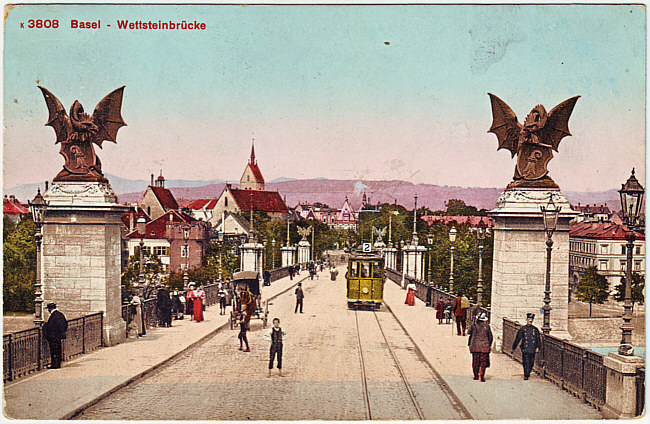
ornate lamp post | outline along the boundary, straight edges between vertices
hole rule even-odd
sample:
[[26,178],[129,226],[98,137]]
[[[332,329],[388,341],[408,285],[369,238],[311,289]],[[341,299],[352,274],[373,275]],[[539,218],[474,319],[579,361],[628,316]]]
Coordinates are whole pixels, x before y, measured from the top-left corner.
[[218,277],[219,281],[222,281],[222,252],[224,237],[224,233],[219,231],[218,236],[219,256],[219,260]]
[[454,255],[454,244],[457,235],[457,231],[453,225],[449,232],[449,239],[451,244],[450,249],[450,268],[449,287],[449,291],[453,296],[454,281],[453,277],[454,259],[453,261]]
[[38,187],[37,194],[33,200],[29,205],[35,225],[37,230],[35,235],[36,247],[36,269],[35,292],[35,298],[34,302],[35,308],[35,313],[34,322],[37,326],[41,326],[43,323],[43,303],[41,277],[41,253],[42,233],[41,231],[48,205],[48,201],[45,201]]
[[629,178],[619,191],[624,219],[628,230],[626,236],[627,243],[626,246],[627,250],[625,284],[624,312],[623,315],[622,336],[618,351],[619,355],[632,356],[634,353],[631,341],[633,327],[631,326],[632,314],[631,285],[632,277],[632,265],[635,236],[634,232],[640,212],[644,193],[644,189],[635,177],[634,167]]
[[272,250],[272,264],[271,269],[274,269],[275,267],[275,251],[276,241],[274,237],[271,242]]
[[392,216],[394,215],[398,215],[399,213],[396,209],[395,211],[391,211],[389,214],[389,246],[392,247]]
[[136,226],[137,230],[140,235],[139,250],[139,285],[142,287],[144,284],[144,238],[146,230],[146,220],[144,217],[140,217],[137,219]]
[[477,294],[477,303],[479,307],[482,306],[483,283],[482,276],[482,262],[483,242],[485,235],[487,224],[483,221],[483,217],[481,217],[477,230],[478,246],[479,261],[478,266]]
[[405,259],[404,250],[405,244],[404,240],[401,240],[399,244],[400,246],[401,266],[401,276],[402,274],[401,285],[403,287],[405,287]]
[[187,291],[189,284],[188,267],[189,269],[189,257],[188,242],[190,235],[190,231],[191,227],[186,224],[182,228],[185,250],[184,249],[185,257],[185,265],[183,275],[183,279],[184,287]]
[[542,331],[544,335],[549,335],[551,330],[550,323],[550,313],[551,309],[550,304],[551,300],[550,296],[551,292],[551,287],[550,283],[551,277],[551,257],[553,241],[552,240],[552,235],[556,228],[561,207],[554,205],[551,197],[548,204],[546,207],[540,206],[543,216],[544,227],[547,237],[546,243],[547,249],[546,280],[545,289],[544,304],[543,308],[544,313]]
[[428,264],[427,277],[427,281],[428,285],[431,285],[431,249],[433,242],[433,236],[432,234],[428,234],[427,238],[428,248]]

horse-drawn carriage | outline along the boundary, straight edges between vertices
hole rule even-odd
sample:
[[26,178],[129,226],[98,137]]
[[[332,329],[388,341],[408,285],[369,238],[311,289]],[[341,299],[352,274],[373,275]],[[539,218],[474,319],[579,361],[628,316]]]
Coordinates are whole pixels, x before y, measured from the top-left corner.
[[[248,321],[253,318],[262,320],[264,328],[267,326],[268,316],[268,301],[262,302],[259,277],[258,273],[251,271],[241,271],[233,274],[233,286],[234,294],[232,298],[232,309],[230,319],[230,326],[233,330],[242,318],[244,313],[246,313]],[[247,289],[242,293],[242,288]]]

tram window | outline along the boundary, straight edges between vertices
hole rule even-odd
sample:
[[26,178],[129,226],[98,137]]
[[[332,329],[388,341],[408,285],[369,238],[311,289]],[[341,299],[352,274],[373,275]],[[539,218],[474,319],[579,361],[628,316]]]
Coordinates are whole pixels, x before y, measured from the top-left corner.
[[362,262],[360,263],[361,267],[361,278],[369,278],[370,274],[370,263],[368,262]]
[[358,262],[351,262],[350,266],[349,275],[349,276],[353,278],[357,278],[358,276]]
[[373,278],[380,278],[381,276],[381,266],[379,262],[375,262],[374,261],[372,271],[373,269]]

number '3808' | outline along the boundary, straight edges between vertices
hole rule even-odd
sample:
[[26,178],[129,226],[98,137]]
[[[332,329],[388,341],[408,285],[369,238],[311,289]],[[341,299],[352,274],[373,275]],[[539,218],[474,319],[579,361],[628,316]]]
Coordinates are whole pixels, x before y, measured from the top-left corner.
[[44,19],[46,20],[39,19],[33,20],[35,19],[31,19],[26,23],[28,23],[27,27],[30,28],[58,28],[59,26],[59,22],[58,20],[54,20]]

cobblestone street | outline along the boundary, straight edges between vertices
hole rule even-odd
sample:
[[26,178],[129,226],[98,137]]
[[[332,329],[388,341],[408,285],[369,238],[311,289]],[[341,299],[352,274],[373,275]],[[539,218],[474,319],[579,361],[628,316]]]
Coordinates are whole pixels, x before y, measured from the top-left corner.
[[288,335],[284,346],[283,377],[278,376],[275,368],[272,377],[267,376],[269,343],[263,339],[264,330],[260,320],[251,320],[251,330],[248,335],[251,353],[238,351],[237,331],[224,330],[148,376],[118,391],[78,415],[77,419],[109,419],[280,420],[326,419],[331,420],[396,419],[452,419],[467,418],[454,395],[442,389],[436,373],[421,359],[412,341],[385,307],[377,312],[348,310],[346,305],[344,272],[340,272],[337,281],[332,282],[324,272],[319,280],[306,280],[303,284],[305,295],[304,314],[294,314],[293,290],[273,300],[270,306],[270,318],[279,317]]

